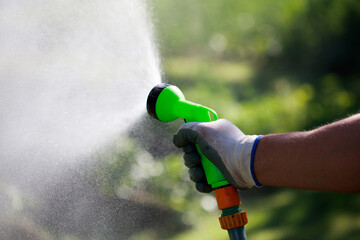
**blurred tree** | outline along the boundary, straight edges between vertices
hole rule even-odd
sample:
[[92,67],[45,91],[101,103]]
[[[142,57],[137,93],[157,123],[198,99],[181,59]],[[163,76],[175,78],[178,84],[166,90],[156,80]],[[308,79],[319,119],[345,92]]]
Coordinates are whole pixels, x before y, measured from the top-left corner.
[[265,91],[278,84],[277,79],[286,76],[289,81],[296,84],[310,83],[314,92],[313,97],[309,102],[306,111],[307,121],[304,128],[311,128],[323,123],[331,121],[359,111],[360,81],[360,48],[359,44],[360,34],[357,30],[360,25],[360,5],[358,1],[319,1],[313,2],[309,1],[301,14],[297,18],[293,19],[291,25],[278,33],[282,47],[281,54],[275,55],[265,55],[262,64],[258,66],[256,80],[257,86]]
[[[355,0],[344,1],[328,0],[310,1],[296,0],[250,1],[240,0],[222,1],[210,0],[206,1],[194,0],[174,1],[152,0],[160,49],[163,57],[164,80],[180,87],[187,98],[214,108],[220,115],[232,121],[247,134],[261,134],[309,129],[359,111],[360,107],[360,30],[360,3]],[[260,192],[252,190],[245,193],[244,203],[252,223],[248,225],[250,239],[356,239],[360,231],[358,195],[310,192],[291,190],[272,191],[269,196],[262,195],[260,199],[253,198],[268,191],[264,187]],[[190,191],[183,195],[181,207],[177,204],[169,204],[182,212],[191,207],[186,204],[187,199],[192,202],[197,196],[188,195]],[[186,239],[192,236],[201,237],[201,232],[194,231],[194,235],[184,235],[173,239]],[[168,166],[173,165],[172,161],[179,161],[179,156],[166,159]],[[212,232],[199,224],[194,223],[197,229]],[[170,180],[175,184],[183,178],[178,176]],[[166,168],[163,172],[171,171]]]

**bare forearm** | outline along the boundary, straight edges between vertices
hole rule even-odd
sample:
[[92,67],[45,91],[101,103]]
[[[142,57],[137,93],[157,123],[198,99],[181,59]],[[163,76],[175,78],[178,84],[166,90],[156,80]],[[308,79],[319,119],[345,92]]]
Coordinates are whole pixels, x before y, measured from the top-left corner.
[[307,132],[298,132],[279,134],[266,135],[260,141],[255,154],[255,173],[260,183],[264,185],[316,190],[343,192],[360,192],[360,114],[354,116]]

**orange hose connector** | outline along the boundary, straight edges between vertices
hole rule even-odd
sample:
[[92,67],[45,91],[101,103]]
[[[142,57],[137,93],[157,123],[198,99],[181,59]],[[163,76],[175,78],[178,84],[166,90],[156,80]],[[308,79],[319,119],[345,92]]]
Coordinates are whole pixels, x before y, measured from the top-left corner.
[[222,229],[228,230],[236,228],[243,226],[248,223],[248,220],[247,215],[245,211],[231,215],[218,218]]
[[218,206],[218,207],[220,210],[231,207],[237,206],[241,204],[239,196],[236,188],[232,186],[228,186],[220,188],[214,190]]
[[[224,211],[240,205],[241,203],[238,193],[236,188],[232,186],[227,186],[225,187],[219,188],[214,190],[218,206],[219,209]],[[248,223],[248,220],[247,215],[245,211],[241,211],[243,212],[239,212],[225,216],[220,217],[219,220],[222,229],[229,230],[237,228],[243,226]],[[240,210],[240,208],[237,209]]]

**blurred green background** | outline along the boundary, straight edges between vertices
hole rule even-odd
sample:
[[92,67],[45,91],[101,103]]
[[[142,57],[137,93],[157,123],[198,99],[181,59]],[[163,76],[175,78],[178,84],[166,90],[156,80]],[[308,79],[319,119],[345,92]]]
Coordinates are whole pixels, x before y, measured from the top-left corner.
[[[261,134],[308,130],[358,112],[360,108],[360,1],[333,1],[329,0],[309,1],[300,0],[244,1],[237,0],[217,1],[184,0],[180,1],[153,0],[153,16],[158,44],[162,58],[164,81],[176,85],[182,89],[187,98],[215,109],[221,117],[229,119],[247,134]],[[264,188],[240,192],[243,208],[248,212],[249,222],[246,227],[248,239],[360,239],[360,194],[327,193],[262,187]],[[181,152],[160,159],[163,165],[163,172],[158,176],[152,178],[152,192],[171,208],[182,213],[182,222],[190,227],[175,236],[167,236],[163,239],[181,240],[186,239],[228,239],[226,232],[220,229],[217,218],[219,214],[216,208],[213,196],[196,193],[194,187],[187,179],[187,173],[181,162]],[[149,232],[133,236],[135,240],[140,237],[152,239]]]

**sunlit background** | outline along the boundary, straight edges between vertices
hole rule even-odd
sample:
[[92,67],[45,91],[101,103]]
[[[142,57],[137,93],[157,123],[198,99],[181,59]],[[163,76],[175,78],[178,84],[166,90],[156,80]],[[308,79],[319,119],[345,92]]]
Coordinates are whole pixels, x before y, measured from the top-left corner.
[[[355,0],[342,1],[330,0],[307,1],[303,0],[260,0],[256,1],[236,0],[180,0],[176,1],[160,0],[148,0],[148,7],[154,26],[154,34],[161,59],[162,81],[176,85],[183,91],[187,99],[215,109],[221,118],[227,118],[238,126],[245,134],[263,134],[307,130],[360,112],[360,2]],[[187,175],[187,170],[182,161],[182,153],[172,145],[172,135],[183,121],[167,124],[152,119],[146,115],[133,124],[127,135],[122,134],[115,142],[91,157],[91,166],[85,165],[81,175],[75,168],[70,171],[71,176],[49,186],[54,194],[46,197],[41,203],[33,196],[26,196],[14,188],[0,181],[0,211],[14,213],[11,219],[0,216],[0,236],[7,240],[13,239],[48,240],[118,239],[143,240],[228,240],[227,232],[220,228],[218,220],[219,214],[214,195],[198,193]],[[243,208],[248,214],[249,222],[246,226],[247,239],[360,239],[360,195],[317,192],[263,187],[239,192]],[[80,214],[75,212],[78,199],[85,200],[90,208]],[[95,216],[99,216],[96,221],[97,228],[88,224]]]
[[[153,14],[156,26],[156,34],[161,54],[165,81],[180,87],[187,98],[211,107],[217,111],[221,117],[229,119],[247,134],[261,134],[308,130],[358,112],[360,108],[360,8],[359,1],[215,1],[194,1],[190,0],[178,1],[154,0]],[[249,219],[246,229],[249,239],[360,239],[360,194],[344,194],[304,191],[263,187],[258,190],[240,191],[243,209],[247,210]],[[168,202],[171,207],[183,213],[182,222],[191,229],[169,239],[227,239],[226,233],[219,229],[217,219],[218,213],[213,196],[194,193],[193,185],[174,180]],[[164,172],[160,177],[167,175],[186,174],[177,172],[180,165],[171,172],[169,164],[179,164],[179,154],[163,159]]]

